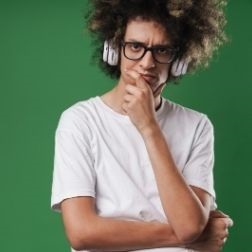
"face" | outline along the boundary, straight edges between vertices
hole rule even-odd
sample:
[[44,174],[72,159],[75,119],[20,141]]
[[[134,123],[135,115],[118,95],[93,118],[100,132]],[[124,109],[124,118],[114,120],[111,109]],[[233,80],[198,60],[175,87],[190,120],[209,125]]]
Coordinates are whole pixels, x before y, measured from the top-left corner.
[[[142,75],[142,76],[149,85],[154,93],[157,88],[161,85],[167,81],[170,64],[163,64],[156,62],[152,55],[152,51],[146,51],[144,57],[138,60],[131,60],[125,57],[122,48],[121,55],[121,71],[120,82],[124,84],[133,84],[132,81],[124,72],[125,69],[130,69],[135,71]],[[142,44],[147,47],[160,46],[160,54],[163,53],[162,48],[171,47],[171,42],[165,29],[162,25],[154,21],[145,21],[139,18],[140,19],[135,19],[128,22],[125,33],[124,42],[137,42],[131,45],[132,50],[138,50],[137,46],[138,43]]]

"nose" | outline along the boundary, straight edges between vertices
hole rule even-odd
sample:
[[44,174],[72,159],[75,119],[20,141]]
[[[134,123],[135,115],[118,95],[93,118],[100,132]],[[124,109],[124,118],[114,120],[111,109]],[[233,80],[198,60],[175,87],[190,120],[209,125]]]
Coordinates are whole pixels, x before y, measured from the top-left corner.
[[147,69],[154,68],[155,66],[155,61],[154,59],[151,51],[146,51],[145,55],[144,56],[140,61],[140,65],[143,69]]

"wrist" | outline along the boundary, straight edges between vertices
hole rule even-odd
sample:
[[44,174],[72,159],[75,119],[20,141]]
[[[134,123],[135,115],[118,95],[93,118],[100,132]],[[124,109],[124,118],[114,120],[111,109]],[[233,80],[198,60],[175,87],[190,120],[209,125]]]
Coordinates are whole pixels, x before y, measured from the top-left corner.
[[149,123],[149,125],[145,127],[143,127],[140,131],[141,134],[144,139],[147,140],[150,138],[155,137],[162,132],[161,131],[161,130],[157,122],[156,121],[152,121],[154,122]]

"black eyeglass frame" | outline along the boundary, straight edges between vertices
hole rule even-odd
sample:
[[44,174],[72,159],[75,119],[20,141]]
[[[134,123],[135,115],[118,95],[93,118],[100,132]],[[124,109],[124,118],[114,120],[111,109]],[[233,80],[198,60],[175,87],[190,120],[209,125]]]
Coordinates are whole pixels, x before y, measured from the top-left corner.
[[[137,61],[142,59],[145,55],[147,51],[151,51],[153,59],[158,63],[161,64],[169,64],[175,60],[178,56],[178,54],[179,48],[177,47],[173,48],[175,47],[161,46],[157,46],[149,47],[144,44],[145,43],[137,42],[133,42],[135,41],[130,42],[122,41],[121,44],[123,48],[123,53],[126,58],[130,60]],[[137,44],[143,47],[144,48],[144,52],[143,52],[142,56],[136,59],[134,59],[130,58],[126,55],[125,50],[126,45],[130,45],[128,44]],[[170,61],[165,63],[163,62],[158,61],[155,57],[155,55],[154,51],[161,48],[164,48],[169,50],[174,53],[174,54]]]

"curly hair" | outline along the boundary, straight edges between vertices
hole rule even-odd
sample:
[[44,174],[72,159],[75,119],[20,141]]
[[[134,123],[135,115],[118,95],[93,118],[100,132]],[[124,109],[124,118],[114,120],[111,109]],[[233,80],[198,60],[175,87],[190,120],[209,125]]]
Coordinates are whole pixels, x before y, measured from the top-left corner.
[[[190,63],[188,68],[188,72],[192,72],[201,66],[206,67],[213,54],[227,39],[224,30],[226,22],[224,14],[224,7],[226,4],[226,0],[134,0],[89,0],[90,8],[86,15],[87,27],[93,37],[95,46],[97,47],[93,56],[98,62],[102,69],[110,76],[116,78],[120,77],[120,66],[111,66],[102,61],[103,44],[105,40],[113,40],[115,46],[119,46],[124,37],[128,21],[133,20],[139,17],[146,21],[154,20],[164,26],[168,34],[172,37],[173,41],[179,49],[179,53],[177,57],[190,59]],[[170,76],[169,80],[176,80],[176,77]]]

